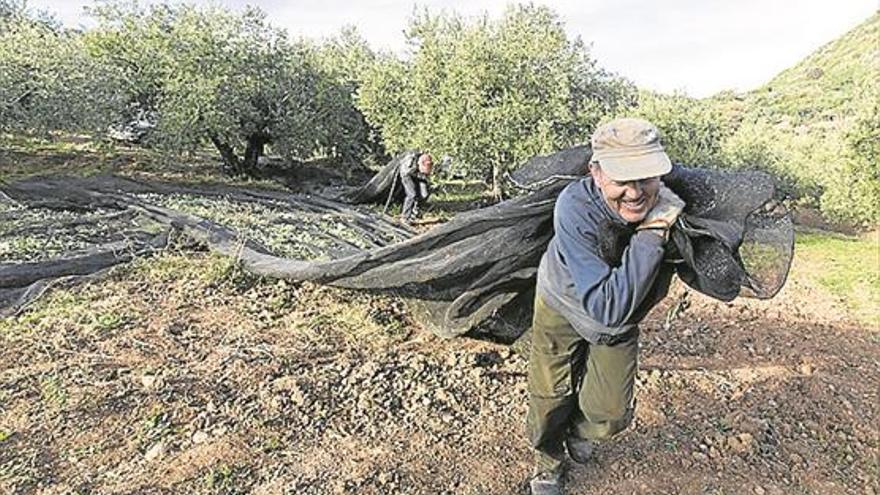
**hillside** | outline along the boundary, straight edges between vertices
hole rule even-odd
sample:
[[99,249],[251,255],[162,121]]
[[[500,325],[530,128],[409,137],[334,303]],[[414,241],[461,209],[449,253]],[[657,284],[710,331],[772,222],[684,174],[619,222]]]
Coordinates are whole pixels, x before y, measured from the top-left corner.
[[704,101],[720,114],[727,136],[722,146],[727,153],[729,167],[756,166],[770,170],[783,178],[801,203],[819,207],[830,218],[868,225],[876,224],[876,199],[879,189],[876,158],[880,129],[878,115],[878,81],[880,77],[880,14],[875,14],[841,37],[823,46],[792,67],[780,73],[760,88],[744,94],[724,92]]
[[869,105],[876,92],[871,92],[876,86],[880,72],[880,14],[876,14],[848,33],[820,48],[796,65],[780,73],[765,85],[747,95],[752,116],[765,117],[775,124],[788,124],[796,127],[803,126],[809,129],[838,127],[834,124],[853,117],[860,109]]
[[806,130],[842,128],[841,122],[852,118],[860,109],[870,105],[876,94],[876,82],[880,77],[880,14],[876,14],[847,33],[821,47],[795,65],[781,72],[761,87],[745,94],[721,93],[708,99],[735,121],[743,122],[765,120],[771,124],[784,127],[797,127]]

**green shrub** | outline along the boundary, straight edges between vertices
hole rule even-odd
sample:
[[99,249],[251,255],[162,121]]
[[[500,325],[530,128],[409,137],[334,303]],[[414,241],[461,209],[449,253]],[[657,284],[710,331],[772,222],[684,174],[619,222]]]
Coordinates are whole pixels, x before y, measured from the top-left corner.
[[877,96],[873,100],[873,106],[867,107],[858,115],[854,124],[846,134],[844,152],[837,158],[842,164],[840,172],[829,174],[826,190],[821,199],[822,212],[832,217],[862,224],[868,226],[875,226],[879,223],[878,212],[880,201],[880,104]]
[[638,106],[628,113],[647,119],[657,126],[661,133],[664,146],[673,162],[694,166],[699,165],[718,166],[723,165],[721,147],[721,143],[726,131],[721,124],[720,114],[710,105],[703,101],[691,98],[683,94],[663,95],[642,90],[639,95]]
[[821,153],[811,149],[813,144],[803,136],[797,136],[783,131],[765,122],[744,123],[722,142],[722,162],[726,168],[737,169],[761,170],[771,173],[781,180],[780,185],[789,196],[800,198],[806,202],[815,204],[821,192],[821,178],[816,172]]

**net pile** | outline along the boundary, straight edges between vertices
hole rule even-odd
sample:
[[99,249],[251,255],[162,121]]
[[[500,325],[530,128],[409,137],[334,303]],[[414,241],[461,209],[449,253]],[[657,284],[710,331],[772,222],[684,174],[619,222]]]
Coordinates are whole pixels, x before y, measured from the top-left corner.
[[[74,224],[89,225],[85,250],[55,250],[32,260],[5,258],[0,265],[0,309],[8,314],[28,302],[53,281],[92,274],[111,266],[162,249],[172,232],[180,232],[218,252],[239,258],[243,268],[257,275],[315,282],[346,288],[394,292],[410,298],[423,323],[439,336],[456,336],[470,331],[490,333],[501,339],[513,339],[527,327],[537,265],[552,235],[552,217],[556,196],[571,181],[584,175],[590,154],[589,147],[574,147],[549,156],[535,157],[510,175],[510,185],[521,195],[495,205],[458,214],[452,220],[418,236],[385,217],[350,203],[385,201],[403,155],[398,156],[363,187],[333,200],[311,195],[218,186],[147,183],[113,177],[32,179],[2,187],[10,217],[26,212],[62,211],[67,219],[29,225],[32,230],[51,230],[63,238],[76,231]],[[784,284],[793,253],[793,228],[790,216],[779,201],[773,177],[757,172],[722,172],[708,169],[676,167],[664,181],[688,203],[684,214],[674,230],[668,258],[683,259],[677,266],[680,277],[694,289],[724,301],[739,296],[772,297]],[[626,233],[614,237],[609,252],[621,252],[627,241]],[[5,244],[24,228],[23,223],[3,232]]]

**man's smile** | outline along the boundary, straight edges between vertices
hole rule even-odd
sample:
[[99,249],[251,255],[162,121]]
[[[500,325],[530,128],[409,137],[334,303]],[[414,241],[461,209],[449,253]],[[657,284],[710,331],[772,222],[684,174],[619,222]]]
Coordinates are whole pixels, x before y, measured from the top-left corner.
[[622,207],[634,213],[642,211],[646,205],[647,201],[647,195],[643,195],[636,200],[619,200]]

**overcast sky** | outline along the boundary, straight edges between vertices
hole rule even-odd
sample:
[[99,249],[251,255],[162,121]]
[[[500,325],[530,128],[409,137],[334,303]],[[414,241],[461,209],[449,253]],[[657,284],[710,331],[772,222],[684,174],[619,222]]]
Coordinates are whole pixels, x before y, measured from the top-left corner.
[[[851,29],[877,11],[878,0],[559,0],[533,2],[551,7],[563,20],[570,35],[579,36],[592,45],[592,52],[600,65],[632,80],[641,87],[667,92],[682,90],[693,96],[703,97],[725,89],[745,91],[757,87],[821,46]],[[312,37],[332,35],[345,25],[354,25],[374,48],[402,52],[405,44],[402,32],[416,4],[434,11],[451,10],[470,16],[485,12],[494,17],[500,16],[508,2],[483,0],[406,0],[354,1],[332,0],[311,1],[243,0],[218,0],[211,2],[237,9],[246,4],[255,5],[267,12],[274,23],[287,28],[291,34]],[[69,27],[89,25],[81,9],[91,2],[30,0],[29,6],[52,12]]]

